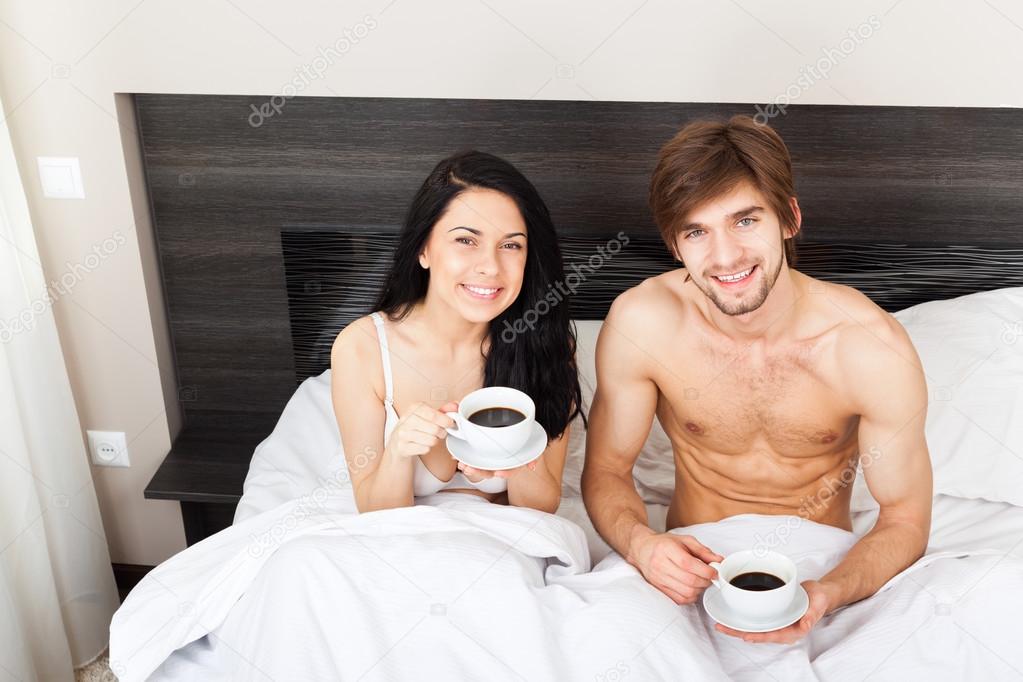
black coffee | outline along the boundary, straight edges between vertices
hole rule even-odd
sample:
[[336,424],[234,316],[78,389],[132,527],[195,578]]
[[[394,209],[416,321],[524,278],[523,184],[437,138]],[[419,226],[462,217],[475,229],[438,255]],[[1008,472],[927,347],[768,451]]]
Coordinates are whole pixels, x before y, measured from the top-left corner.
[[501,407],[492,407],[479,410],[468,417],[469,421],[477,425],[485,427],[501,427],[510,426],[519,423],[525,419],[525,414],[513,408]]
[[752,591],[764,591],[776,589],[781,587],[786,583],[782,579],[772,574],[761,572],[748,572],[736,576],[729,580],[730,584],[741,589]]

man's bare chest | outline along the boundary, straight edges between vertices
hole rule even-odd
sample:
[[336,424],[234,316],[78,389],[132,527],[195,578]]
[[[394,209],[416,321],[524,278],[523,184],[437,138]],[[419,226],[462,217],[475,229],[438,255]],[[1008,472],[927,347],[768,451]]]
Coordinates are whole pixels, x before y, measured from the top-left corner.
[[854,438],[858,421],[840,385],[836,369],[823,343],[805,343],[771,353],[740,347],[725,351],[696,347],[689,353],[678,356],[679,362],[661,365],[662,372],[657,381],[661,393],[658,406],[658,415],[668,435],[716,452],[743,454],[754,448],[767,448],[782,456],[813,456],[840,449]]

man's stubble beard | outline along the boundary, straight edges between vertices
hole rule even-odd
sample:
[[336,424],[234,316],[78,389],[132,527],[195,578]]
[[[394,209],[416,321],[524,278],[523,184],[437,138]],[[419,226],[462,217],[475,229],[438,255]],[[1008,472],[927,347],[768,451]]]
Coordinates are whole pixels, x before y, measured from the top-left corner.
[[754,295],[747,300],[741,300],[735,303],[726,302],[719,298],[718,292],[711,282],[707,288],[693,280],[704,294],[709,298],[722,313],[731,316],[738,316],[752,312],[759,308],[765,302],[779,275],[784,259],[784,255],[779,261],[773,273],[768,277],[761,278],[760,287]]

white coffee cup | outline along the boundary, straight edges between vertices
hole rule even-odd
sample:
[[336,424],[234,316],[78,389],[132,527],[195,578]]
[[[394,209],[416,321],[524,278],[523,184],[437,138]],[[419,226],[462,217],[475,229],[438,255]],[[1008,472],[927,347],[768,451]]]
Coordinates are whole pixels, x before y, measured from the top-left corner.
[[[728,555],[722,562],[710,562],[709,565],[717,571],[719,575],[711,581],[717,586],[729,607],[738,614],[753,621],[767,621],[782,614],[793,601],[799,584],[796,564],[785,555],[772,551],[764,551],[745,550]],[[730,581],[738,576],[750,572],[759,572],[771,574],[784,581],[783,585],[774,589],[758,591],[743,589],[732,585]]]
[[[493,456],[513,456],[519,452],[531,435],[535,418],[535,405],[532,399],[522,391],[507,387],[496,386],[479,389],[465,396],[460,402],[458,412],[445,413],[455,421],[457,429],[446,429],[451,436],[464,440],[476,451]],[[522,420],[512,425],[495,427],[482,426],[472,422],[468,419],[477,412],[489,408],[510,408],[524,415]]]

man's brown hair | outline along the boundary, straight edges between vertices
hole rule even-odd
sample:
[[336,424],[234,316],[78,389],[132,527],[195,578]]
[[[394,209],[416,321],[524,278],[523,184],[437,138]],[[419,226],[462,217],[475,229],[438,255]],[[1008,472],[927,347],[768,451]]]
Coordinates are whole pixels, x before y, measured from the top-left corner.
[[[796,228],[795,214],[789,200],[795,196],[790,155],[782,139],[771,127],[757,123],[750,116],[736,115],[726,123],[711,121],[696,121],[687,125],[662,147],[651,181],[649,201],[657,228],[669,249],[677,258],[676,238],[680,222],[689,211],[706,201],[727,193],[744,180],[751,182],[766,198],[769,206],[779,218],[782,227]],[[794,238],[784,240],[784,251],[788,265],[794,265],[796,257]]]

